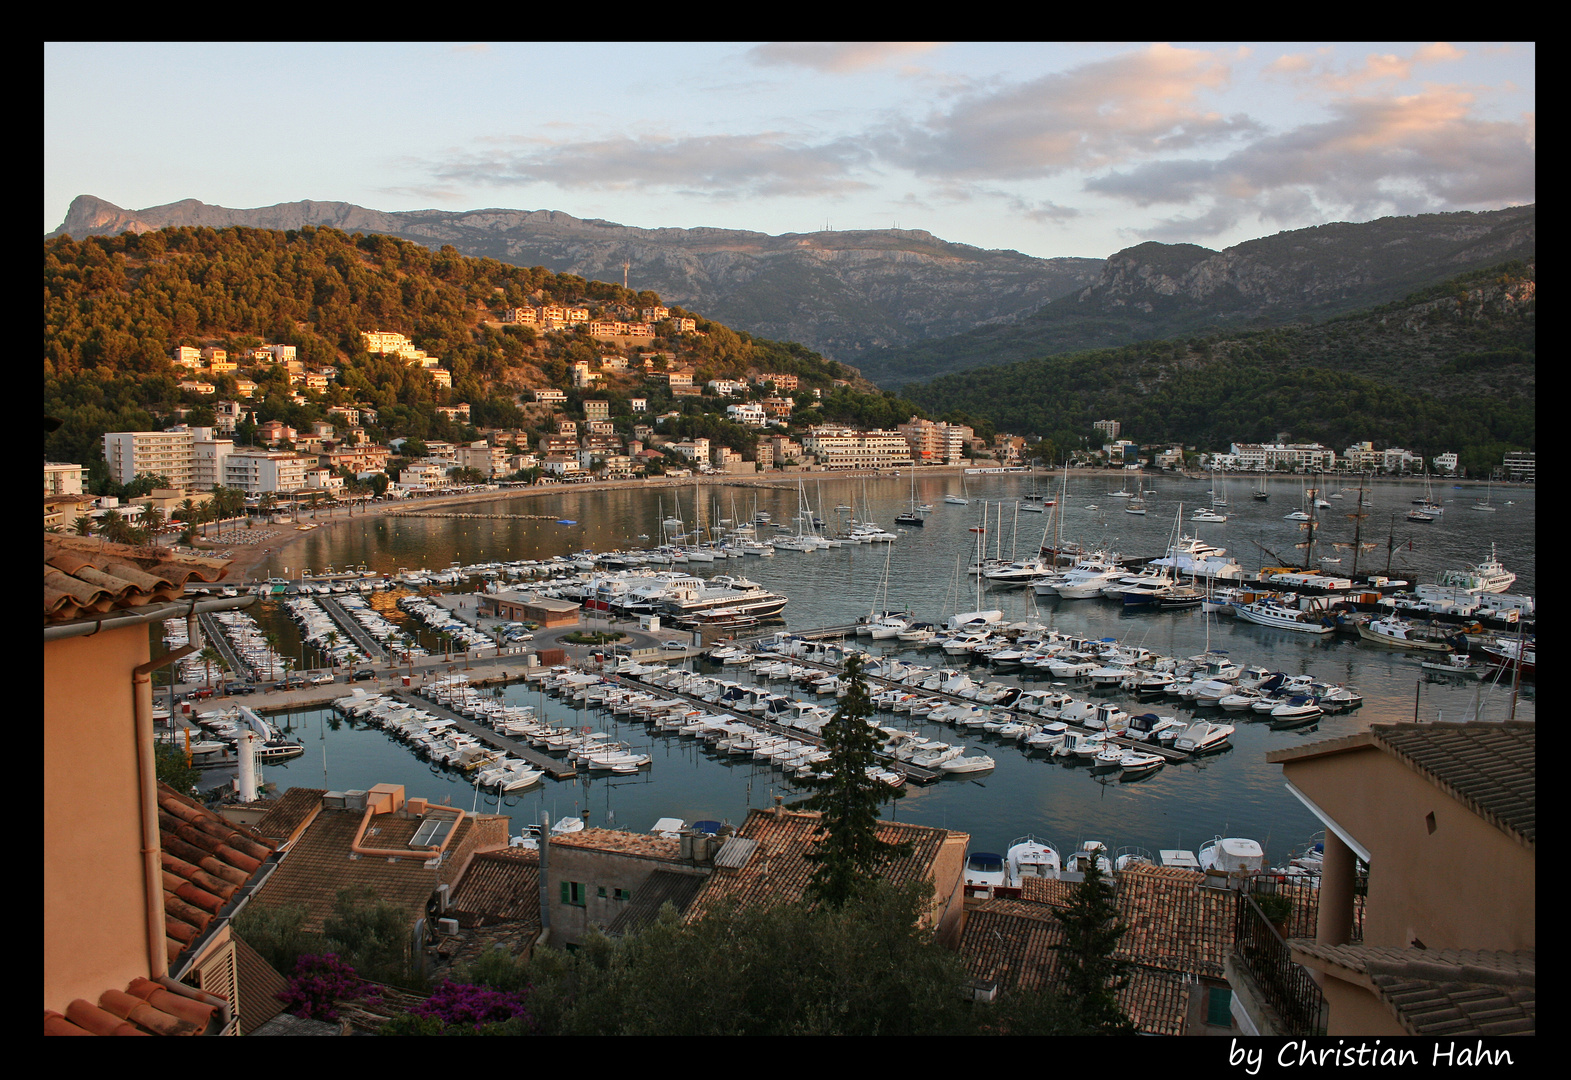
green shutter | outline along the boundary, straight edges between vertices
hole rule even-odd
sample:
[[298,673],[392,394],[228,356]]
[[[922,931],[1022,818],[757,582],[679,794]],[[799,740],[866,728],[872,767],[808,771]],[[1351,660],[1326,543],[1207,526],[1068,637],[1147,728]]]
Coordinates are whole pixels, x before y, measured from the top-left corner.
[[569,893],[569,883],[564,880],[560,883],[561,895],[561,902],[564,904],[570,904]]

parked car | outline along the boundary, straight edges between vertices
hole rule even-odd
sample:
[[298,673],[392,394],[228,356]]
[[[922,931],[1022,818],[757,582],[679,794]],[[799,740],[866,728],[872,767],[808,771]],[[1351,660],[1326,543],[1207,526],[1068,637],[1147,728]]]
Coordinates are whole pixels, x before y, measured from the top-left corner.
[[311,677],[310,682],[314,685],[331,684],[335,677],[331,672],[327,672]]
[[686,650],[689,646],[684,642],[676,640],[669,640],[662,643],[662,648],[673,650]]
[[351,681],[361,681],[372,680],[376,678],[376,674],[373,670],[367,669],[361,669],[353,672],[350,677]]

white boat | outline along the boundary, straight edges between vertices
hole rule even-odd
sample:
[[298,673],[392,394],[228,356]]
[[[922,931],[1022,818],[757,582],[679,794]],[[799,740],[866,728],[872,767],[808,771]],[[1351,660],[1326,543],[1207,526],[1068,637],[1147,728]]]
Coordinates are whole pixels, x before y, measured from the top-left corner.
[[1159,755],[1126,750],[1122,755],[1119,761],[1119,766],[1123,774],[1127,776],[1147,774],[1159,770],[1165,763],[1165,759]]
[[1439,586],[1461,588],[1473,593],[1505,593],[1516,580],[1516,573],[1506,570],[1497,557],[1495,545],[1491,543],[1491,555],[1479,564],[1467,570],[1444,571],[1436,578]]
[[1202,754],[1223,749],[1229,745],[1229,740],[1236,730],[1233,725],[1201,720],[1192,724],[1177,737],[1174,743],[1174,748],[1185,753]]
[[986,852],[972,852],[968,854],[965,869],[965,882],[967,886],[986,887],[1000,886],[1008,883],[1004,857],[996,853]]
[[1243,878],[1266,870],[1265,856],[1260,843],[1244,838],[1224,838],[1219,836],[1202,846],[1198,853],[1198,861],[1203,871],[1209,876],[1217,875],[1233,878]]
[[1051,844],[1028,835],[1015,840],[1008,849],[1006,861],[1007,884],[1014,887],[1020,887],[1025,878],[1057,879],[1062,868],[1059,853]]
[[1335,628],[1328,619],[1303,611],[1272,598],[1263,598],[1248,604],[1235,605],[1235,614],[1246,621],[1257,624],[1296,632],[1323,635],[1333,633]]
[[1374,619],[1358,627],[1360,639],[1393,647],[1418,651],[1449,652],[1455,651],[1452,644],[1441,631],[1427,631],[1393,615],[1384,618]]

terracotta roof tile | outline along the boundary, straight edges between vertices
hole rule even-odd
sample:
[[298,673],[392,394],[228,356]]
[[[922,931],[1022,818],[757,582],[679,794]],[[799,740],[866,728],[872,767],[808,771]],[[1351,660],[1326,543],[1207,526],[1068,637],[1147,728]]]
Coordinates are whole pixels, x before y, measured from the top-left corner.
[[1536,844],[1536,722],[1471,722],[1462,724],[1428,723],[1374,724],[1367,732],[1267,753],[1267,761],[1283,764],[1351,751],[1373,746],[1390,753],[1521,843]]
[[[408,910],[413,918],[423,913],[436,886],[449,881],[490,835],[503,835],[491,815],[465,815],[453,833],[441,864],[430,868],[420,858],[357,857],[350,849],[364,816],[363,811],[323,809],[311,819],[252,902],[269,906],[302,905],[307,911],[305,930],[320,931],[323,919],[332,913],[338,890],[348,887],[369,887],[381,899]],[[412,838],[419,824],[417,817],[383,813],[374,817],[365,839],[374,847],[399,848]],[[452,813],[451,808],[436,805],[435,810]]]
[[136,978],[125,991],[106,990],[96,1005],[80,998],[70,1003],[64,1015],[47,1009],[44,1014],[44,1035],[159,1036],[190,1036],[208,1034],[218,1011],[216,1007],[177,994],[150,980]]
[[279,797],[265,815],[254,827],[254,831],[281,844],[288,843],[321,808],[321,801],[327,789],[292,788]]
[[109,543],[101,539],[44,533],[44,622],[63,622],[105,614],[113,610],[138,608],[150,603],[178,600],[188,581],[211,582],[221,579],[228,572],[228,560],[177,552],[159,546],[139,547]]
[[1481,1036],[1536,1033],[1536,951],[1518,952],[1420,949],[1391,946],[1327,945],[1301,939],[1289,941],[1296,961],[1318,968],[1332,967],[1364,977],[1377,996],[1410,1034],[1431,1037]]
[[200,937],[272,854],[276,844],[243,826],[237,826],[166,785],[159,784],[158,796],[167,950],[172,968],[181,954]]
[[653,835],[601,828],[591,828],[576,832],[552,836],[549,841],[553,846],[579,848],[671,860],[678,859],[680,852],[680,841]]
[[[1232,952],[1235,893],[1203,888],[1203,874],[1178,868],[1141,866],[1118,873],[1116,899],[1121,919],[1129,928],[1121,939],[1116,956],[1132,965],[1130,985],[1119,995],[1120,1004],[1143,1033],[1182,1035],[1188,1004],[1188,984],[1195,978],[1222,978],[1225,959]],[[973,978],[1009,989],[1017,985],[1033,989],[1056,982],[1059,959],[1054,947],[1064,938],[1053,913],[1067,904],[1075,884],[1059,880],[1025,879],[1020,899],[996,897],[968,902],[960,950]]]
[[452,894],[447,913],[468,928],[503,922],[529,922],[537,931],[540,926],[539,895],[539,851],[522,848],[509,848],[477,854],[471,861]]
[[[732,868],[717,866],[690,908],[690,913],[700,914],[722,899],[732,899],[744,905],[790,902],[802,897],[814,868],[804,857],[816,846],[821,817],[814,813],[753,810],[737,835],[758,842],[757,849],[742,867]],[[965,836],[945,830],[896,822],[880,821],[876,830],[881,841],[913,844],[910,856],[890,862],[882,871],[882,878],[898,886],[928,879],[941,849],[951,838]]]

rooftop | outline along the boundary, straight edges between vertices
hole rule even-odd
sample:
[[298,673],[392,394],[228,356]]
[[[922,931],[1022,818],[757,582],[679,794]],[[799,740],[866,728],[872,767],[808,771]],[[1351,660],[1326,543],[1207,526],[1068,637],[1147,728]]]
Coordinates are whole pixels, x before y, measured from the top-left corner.
[[227,573],[229,561],[154,546],[144,547],[116,544],[90,537],[44,533],[44,615],[46,624],[67,622],[179,599],[188,580],[207,583],[219,580]]
[[[720,900],[729,899],[744,905],[789,902],[802,897],[814,869],[805,857],[816,845],[821,819],[817,813],[753,810],[736,836],[757,842],[757,847],[741,865],[730,868],[717,858],[715,870],[692,904],[692,913],[701,913]],[[928,880],[942,847],[953,838],[965,842],[966,834],[897,822],[879,821],[877,829],[878,839],[890,843],[912,843],[911,855],[887,863],[880,876],[896,886]]]
[[649,834],[601,828],[593,828],[551,837],[551,846],[595,850],[674,861],[680,857],[680,841]]
[[[465,815],[454,831],[444,856],[435,867],[417,857],[395,858],[356,854],[351,848],[365,816],[364,810],[321,809],[311,820],[254,900],[269,906],[300,905],[306,909],[305,930],[320,931],[325,918],[333,912],[339,889],[360,887],[372,889],[379,901],[389,902],[411,912],[422,914],[436,886],[450,879],[481,839],[475,835],[477,828],[505,843],[505,819]],[[366,830],[365,842],[380,848],[394,848],[407,845],[421,822],[416,815],[399,812],[375,815]],[[504,825],[500,831],[487,827],[499,819]],[[258,828],[275,828],[268,816]]]
[[1484,1036],[1536,1033],[1536,952],[1490,952],[1353,945],[1327,945],[1295,938],[1289,942],[1294,960],[1313,968],[1332,969],[1340,977],[1369,987],[1410,1034],[1429,1037]]
[[[1141,1033],[1183,1035],[1188,1007],[1188,984],[1198,977],[1223,979],[1223,962],[1232,949],[1235,893],[1203,888],[1203,874],[1170,867],[1140,866],[1118,873],[1116,899],[1120,920],[1128,926],[1115,956],[1132,965],[1129,984],[1118,1000]],[[968,901],[960,951],[974,980],[1007,989],[1019,986],[1036,989],[1056,982],[1059,957],[1055,948],[1064,938],[1053,912],[1068,904],[1074,883],[1043,879],[1025,879],[1020,899],[997,897]]]

